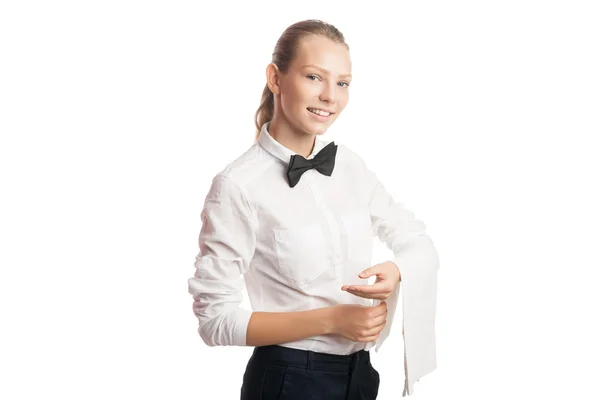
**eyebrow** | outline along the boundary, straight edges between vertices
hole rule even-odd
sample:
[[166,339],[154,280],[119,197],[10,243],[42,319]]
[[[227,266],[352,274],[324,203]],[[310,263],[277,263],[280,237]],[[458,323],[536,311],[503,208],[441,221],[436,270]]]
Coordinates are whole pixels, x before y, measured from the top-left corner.
[[[301,68],[311,67],[319,70],[327,74],[329,74],[329,71],[324,68],[321,67],[313,64],[307,64],[309,65],[305,65]],[[343,74],[339,76],[342,77],[347,77],[352,78],[352,75],[350,74]]]

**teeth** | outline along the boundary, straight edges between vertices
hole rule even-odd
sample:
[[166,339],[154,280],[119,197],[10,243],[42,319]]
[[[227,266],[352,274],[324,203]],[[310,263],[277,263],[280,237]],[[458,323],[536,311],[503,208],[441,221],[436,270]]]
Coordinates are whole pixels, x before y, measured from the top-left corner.
[[330,114],[330,113],[317,109],[308,108],[310,109],[308,110],[316,114],[323,116],[329,116]]

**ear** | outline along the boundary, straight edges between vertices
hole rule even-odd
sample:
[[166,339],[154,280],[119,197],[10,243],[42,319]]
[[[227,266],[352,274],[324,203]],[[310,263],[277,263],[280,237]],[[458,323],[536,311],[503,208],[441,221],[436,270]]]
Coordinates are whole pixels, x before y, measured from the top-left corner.
[[269,63],[266,69],[267,84],[269,88],[273,94],[280,94],[280,82],[279,84],[280,73],[279,69],[275,63]]

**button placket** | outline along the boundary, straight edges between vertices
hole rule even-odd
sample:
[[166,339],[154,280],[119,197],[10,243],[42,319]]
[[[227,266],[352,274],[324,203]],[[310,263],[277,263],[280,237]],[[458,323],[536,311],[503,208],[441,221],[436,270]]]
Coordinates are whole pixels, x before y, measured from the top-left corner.
[[[340,237],[340,231],[335,216],[327,207],[324,202],[320,191],[316,183],[313,178],[313,174],[309,174],[305,173],[310,188],[315,200],[315,204],[325,217],[332,238],[333,248],[332,261],[334,265],[335,277],[338,284],[341,284],[342,274],[342,249]],[[306,172],[313,172],[318,173],[318,171],[311,170]]]

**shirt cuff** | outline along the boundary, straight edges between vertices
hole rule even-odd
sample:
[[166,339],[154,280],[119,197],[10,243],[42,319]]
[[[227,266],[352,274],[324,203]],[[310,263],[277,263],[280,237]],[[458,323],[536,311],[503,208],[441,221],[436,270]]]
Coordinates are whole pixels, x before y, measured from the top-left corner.
[[233,346],[247,346],[247,332],[249,321],[253,312],[253,311],[241,308],[240,308],[238,312],[233,332]]

